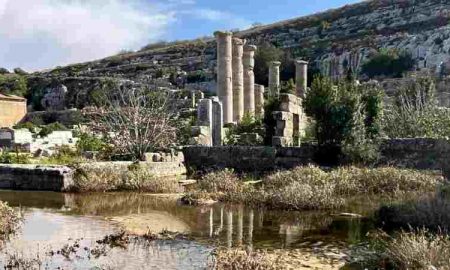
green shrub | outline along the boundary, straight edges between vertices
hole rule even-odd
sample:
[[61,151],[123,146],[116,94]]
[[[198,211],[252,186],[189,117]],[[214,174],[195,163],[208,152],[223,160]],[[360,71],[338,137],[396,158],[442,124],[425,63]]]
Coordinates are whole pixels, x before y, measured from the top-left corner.
[[231,145],[261,145],[263,141],[246,141],[244,137],[239,137],[243,134],[254,133],[258,134],[262,139],[265,134],[265,130],[263,124],[262,119],[256,117],[246,112],[240,122],[236,125],[230,126],[226,134],[226,144]]
[[76,144],[77,150],[81,152],[90,151],[100,151],[104,150],[106,146],[106,142],[102,139],[94,135],[86,133],[81,133]]
[[20,96],[25,96],[27,93],[27,81],[25,77],[21,75],[15,74],[0,74],[0,88],[1,94],[10,94]]
[[360,163],[373,161],[377,157],[378,145],[378,139],[380,131],[379,125],[382,114],[382,97],[380,89],[374,86],[358,86],[352,82],[344,81],[340,81],[336,85],[328,78],[316,77],[303,102],[303,106],[307,115],[315,120],[315,133],[319,146],[318,161],[326,163],[351,162],[356,162]]
[[16,129],[27,129],[31,132],[35,132],[35,131],[37,127],[33,122],[23,122],[25,123],[20,123],[14,126],[13,128]]
[[413,138],[417,137],[438,138],[450,138],[450,109],[438,107],[435,95],[436,90],[434,80],[427,77],[420,77],[409,82],[401,88],[393,103],[385,113],[383,124],[383,128],[387,136],[391,138]]
[[362,66],[361,73],[366,75],[371,78],[379,76],[384,76],[400,78],[407,71],[412,70],[415,65],[415,62],[411,54],[405,51],[389,50],[383,49],[377,53],[365,63]]
[[27,154],[12,153],[8,151],[4,150],[0,153],[0,164],[29,164],[31,163],[29,155]]
[[69,130],[64,125],[58,122],[56,122],[40,127],[42,128],[38,135],[42,137],[44,137],[50,134],[54,131],[62,131]]

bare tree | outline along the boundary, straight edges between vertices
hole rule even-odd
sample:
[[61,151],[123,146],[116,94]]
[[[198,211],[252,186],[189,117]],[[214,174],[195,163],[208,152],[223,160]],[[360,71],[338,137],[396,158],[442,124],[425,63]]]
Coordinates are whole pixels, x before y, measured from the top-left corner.
[[147,87],[132,85],[121,85],[109,90],[104,94],[102,104],[96,111],[92,124],[94,130],[107,134],[111,142],[119,153],[130,154],[135,160],[143,160],[145,157],[145,153],[159,149],[170,147],[176,141],[176,130],[173,123],[175,112],[174,108],[170,108],[176,102],[172,102],[171,93],[166,91],[159,91],[151,89]]

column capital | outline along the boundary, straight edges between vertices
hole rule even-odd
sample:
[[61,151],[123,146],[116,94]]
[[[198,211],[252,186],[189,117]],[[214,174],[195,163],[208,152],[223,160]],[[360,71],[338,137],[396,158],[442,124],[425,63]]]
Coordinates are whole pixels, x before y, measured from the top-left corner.
[[244,48],[244,52],[253,52],[257,50],[257,46],[253,45],[245,45]]
[[225,37],[232,36],[232,32],[226,31],[216,31],[215,33],[214,31],[214,36],[217,37]]
[[271,65],[269,66],[278,67],[282,64],[281,63],[280,61],[271,61],[269,64]]
[[246,40],[244,39],[242,39],[235,37],[234,36],[232,40],[233,44],[233,45],[240,46],[242,46],[246,44]]
[[295,64],[300,66],[304,65],[308,65],[310,63],[302,59],[296,59],[295,62]]

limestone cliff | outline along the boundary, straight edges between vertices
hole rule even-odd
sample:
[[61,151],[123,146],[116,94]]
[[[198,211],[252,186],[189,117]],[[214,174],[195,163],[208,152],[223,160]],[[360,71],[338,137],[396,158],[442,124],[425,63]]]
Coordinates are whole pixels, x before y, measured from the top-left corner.
[[[263,42],[269,42],[285,49],[299,48],[310,61],[325,74],[332,76],[342,75],[345,64],[358,68],[372,51],[381,48],[396,48],[408,50],[418,62],[418,68],[425,68],[434,71],[444,62],[450,61],[450,0],[373,0],[351,5],[309,16],[258,27],[235,33],[239,37],[245,38],[256,44]],[[215,42],[212,38],[179,43],[110,57],[97,61],[67,66],[48,71],[32,74],[36,77],[54,78],[81,77],[110,77],[140,81],[157,78],[164,80],[169,78],[163,71],[174,70],[190,74],[201,69],[206,75],[206,80],[215,78]]]

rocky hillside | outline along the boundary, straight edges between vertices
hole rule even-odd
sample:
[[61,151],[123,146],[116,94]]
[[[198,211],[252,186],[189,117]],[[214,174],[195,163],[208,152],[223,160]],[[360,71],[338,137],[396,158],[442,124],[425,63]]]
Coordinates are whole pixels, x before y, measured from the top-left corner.
[[[437,70],[442,62],[450,62],[450,1],[444,0],[372,0],[309,16],[258,27],[236,33],[237,36],[244,38],[255,44],[268,42],[287,50],[298,49],[304,57],[311,61],[312,65],[323,73],[332,76],[343,75],[345,65],[352,65],[353,69],[358,69],[372,51],[382,48],[396,48],[408,50],[417,61],[419,69]],[[171,79],[172,82],[176,82],[176,74],[187,74],[187,80],[200,76],[197,71],[201,71],[201,80],[208,81],[214,79],[215,55],[215,43],[213,39],[202,39],[157,47],[153,45],[142,51],[117,55],[97,61],[67,66],[33,74],[34,81],[44,78],[55,80],[77,77],[86,78],[100,78],[109,77],[139,81]]]

